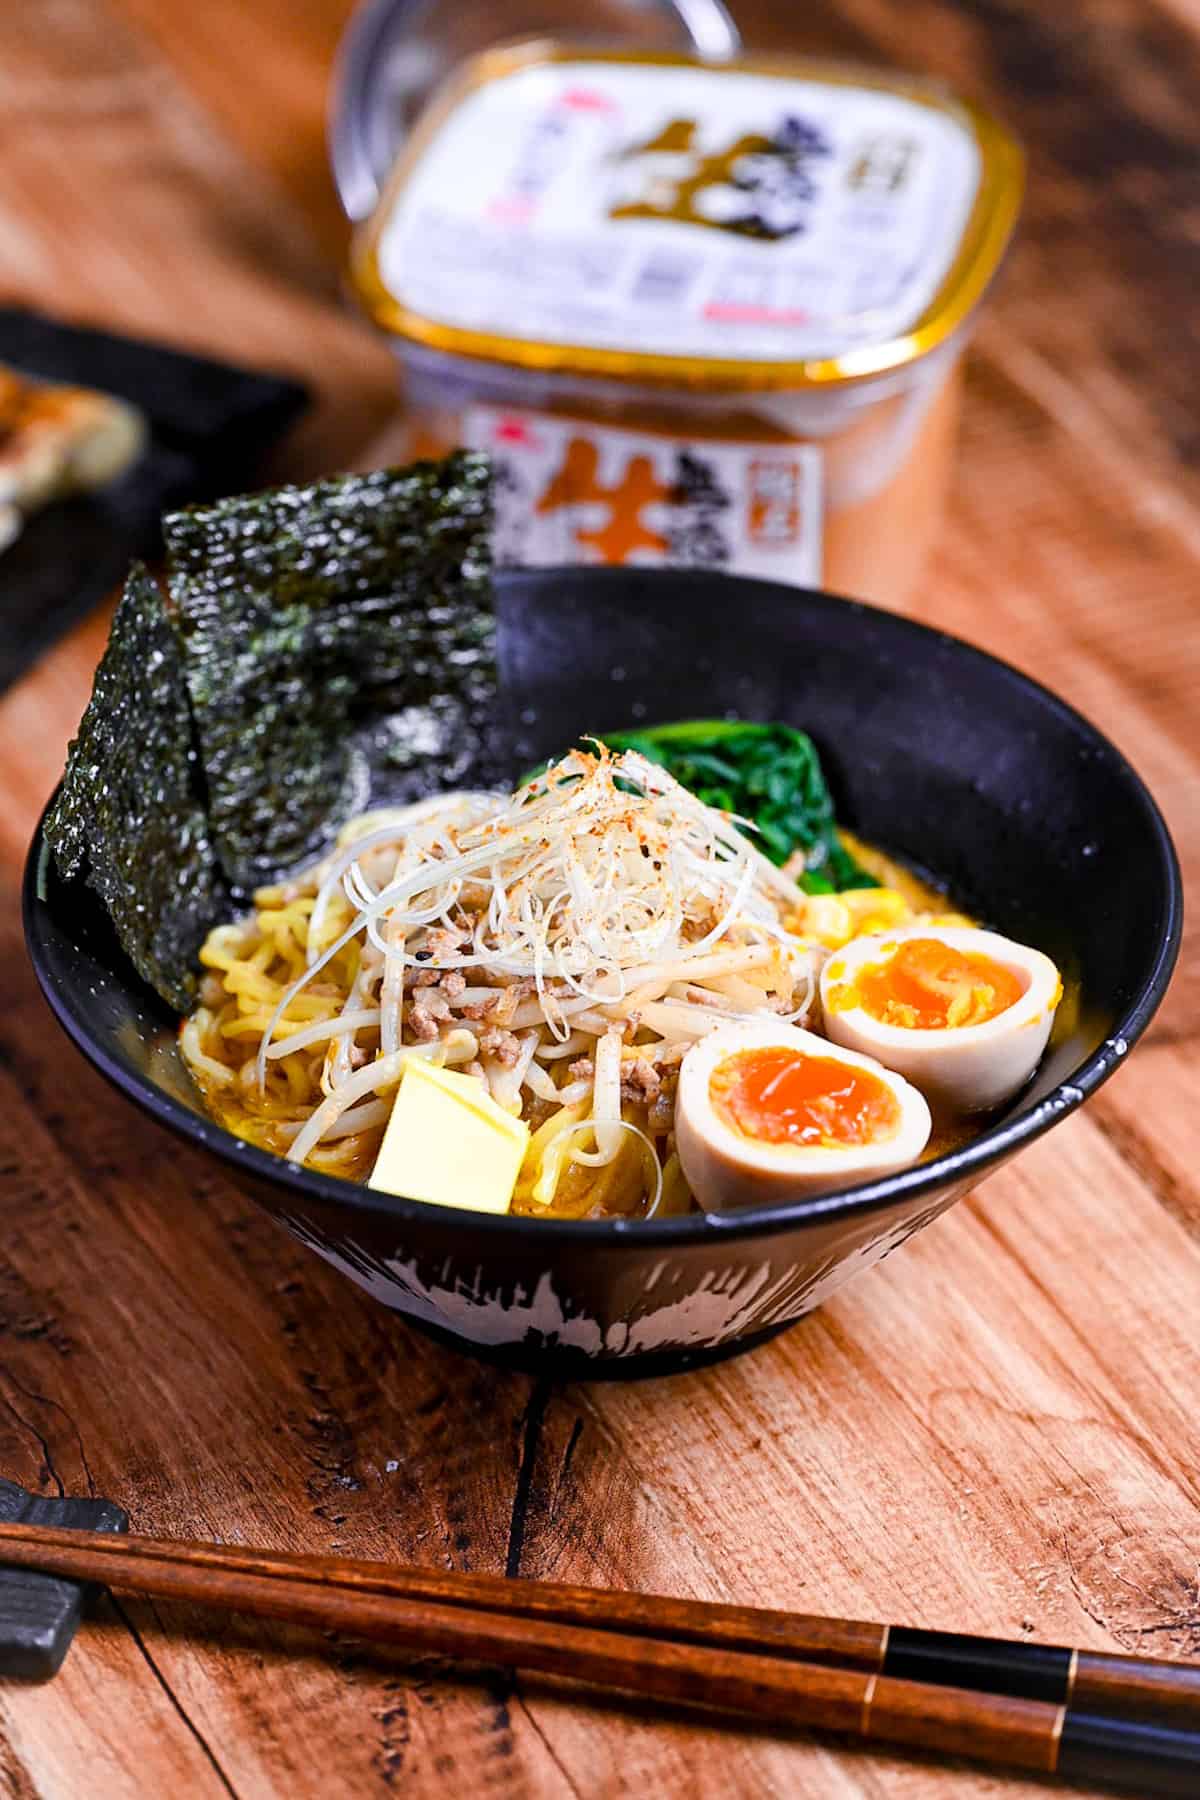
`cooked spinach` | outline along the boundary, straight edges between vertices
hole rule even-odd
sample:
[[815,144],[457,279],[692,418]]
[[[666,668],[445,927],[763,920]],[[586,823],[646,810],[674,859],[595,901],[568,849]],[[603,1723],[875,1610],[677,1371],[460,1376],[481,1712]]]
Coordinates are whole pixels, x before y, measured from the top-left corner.
[[805,867],[799,883],[810,894],[876,885],[874,879],[857,865],[838,839],[833,804],[815,746],[806,734],[782,723],[700,720],[606,734],[606,742],[616,750],[633,749],[664,768],[704,802],[752,821],[757,828],[755,840],[772,861],[781,865],[797,849],[804,851]]
[[393,770],[390,798],[409,798],[437,786],[477,780],[487,761],[496,687],[495,632],[489,584],[490,475],[485,457],[461,452],[441,461],[226,499],[167,517],[168,583],[183,639],[184,663],[207,785],[212,836],[224,868],[235,885],[249,887],[319,851],[342,818],[366,799],[362,787],[367,760]]
[[63,783],[44,830],[64,877],[84,876],[103,900],[122,946],[140,975],[177,1011],[189,1011],[194,999],[197,952],[210,925],[231,910],[232,901],[209,833],[179,645],[156,584],[145,568],[135,564],[116,611],[106,651],[97,669],[92,696],[69,752]]

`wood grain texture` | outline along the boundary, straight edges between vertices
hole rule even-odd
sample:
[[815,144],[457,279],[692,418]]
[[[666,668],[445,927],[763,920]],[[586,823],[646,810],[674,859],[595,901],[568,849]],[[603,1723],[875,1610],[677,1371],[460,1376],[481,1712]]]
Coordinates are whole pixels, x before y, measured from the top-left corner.
[[[387,1572],[397,1565],[314,1557],[282,1557],[178,1540],[114,1534],[114,1548],[100,1544],[97,1531],[28,1529],[0,1524],[0,1552],[7,1564],[146,1598],[199,1606],[221,1618],[232,1614],[405,1649],[410,1655],[431,1654],[471,1666],[489,1663],[516,1674],[562,1679],[657,1702],[663,1710],[685,1707],[785,1730],[816,1729],[1019,1770],[1055,1771],[1067,1718],[1058,1702],[894,1677],[876,1669],[774,1654],[774,1644],[727,1645],[704,1628],[683,1640],[667,1627],[635,1631],[596,1627],[587,1617],[552,1618],[457,1590],[452,1600],[427,1590],[435,1578],[420,1569],[405,1587]],[[1160,1666],[1142,1661],[1134,1666],[1153,1682]],[[498,1577],[498,1585],[523,1593],[525,1582]],[[1105,1725],[1118,1737],[1123,1725],[1110,1714]],[[568,1588],[567,1593],[595,1595],[603,1590]],[[458,1576],[461,1584],[497,1578]],[[1128,1773],[1130,1743],[1121,1759]]]
[[[1027,1639],[982,1637],[642,1593],[598,1585],[576,1586],[479,1571],[120,1532],[84,1531],[22,1520],[0,1522],[0,1559],[7,1573],[40,1572],[122,1593],[199,1604],[223,1614],[244,1614],[526,1673],[548,1674],[683,1703],[738,1717],[750,1714],[792,1727],[802,1722],[879,1740],[951,1748],[939,1735],[930,1688],[966,1690],[951,1698],[949,1715],[970,1734],[1000,1730],[991,1747],[956,1738],[953,1751],[983,1761],[1039,1768],[1055,1763],[1063,1727],[1082,1714],[1143,1726],[1153,1721],[1195,1734],[1200,1713],[1200,1663],[1040,1645]],[[975,1706],[995,1695],[1043,1703],[1016,1718]],[[881,1721],[893,1711],[897,1720],[931,1723],[928,1737],[892,1733]],[[829,1687],[817,1672],[824,1667],[848,1679]],[[37,1498],[33,1506],[54,1508],[60,1500]],[[70,1497],[67,1507],[92,1504]]]
[[[1200,1140],[1194,1078],[1200,944],[1189,931],[1175,987],[1148,1040],[1095,1101],[823,1311],[754,1356],[674,1381],[560,1389],[453,1358],[381,1311],[279,1232],[206,1165],[118,1103],[61,1040],[23,963],[13,886],[22,850],[86,696],[105,622],[94,619],[0,702],[0,855],[7,877],[0,927],[8,984],[0,1025],[0,1471],[37,1489],[111,1494],[144,1530],[626,1586],[1125,1651],[1200,1657]],[[825,0],[787,11],[742,0],[750,37],[931,69],[1003,111],[1032,152],[1028,218],[970,358],[964,437],[951,515],[920,595],[920,612],[1042,677],[1103,724],[1154,785],[1193,882],[1200,866],[1198,341],[1200,9],[1192,0],[1098,0],[1059,10],[1028,0]],[[0,242],[5,296],[301,374],[318,402],[272,473],[331,468],[366,457],[395,406],[389,357],[340,302],[341,229],[325,170],[320,93],[347,1],[38,0],[0,13]],[[0,1795],[36,1800],[383,1795],[796,1797],[800,1800],[985,1800],[1040,1791],[1018,1781],[617,1706],[586,1707],[551,1683],[463,1673],[261,1623],[218,1624],[178,1604],[125,1600],[102,1608],[47,1688],[0,1688]]]

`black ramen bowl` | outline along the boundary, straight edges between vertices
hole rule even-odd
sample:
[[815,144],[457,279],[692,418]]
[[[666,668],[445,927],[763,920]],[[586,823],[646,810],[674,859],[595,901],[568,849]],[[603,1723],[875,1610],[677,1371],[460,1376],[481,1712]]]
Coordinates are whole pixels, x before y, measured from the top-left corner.
[[803,725],[819,744],[843,821],[862,836],[947,883],[956,901],[1001,931],[1043,948],[1079,981],[1080,1006],[1063,1011],[1043,1065],[1007,1113],[964,1147],[926,1165],[830,1195],[713,1217],[575,1222],[487,1216],[397,1198],[292,1166],[236,1139],[207,1117],[176,1052],[176,1018],[136,979],[89,890],[58,879],[39,829],[26,866],[25,919],[29,951],[48,1001],[73,1042],[125,1095],[164,1126],[211,1153],[284,1227],[384,1303],[464,1349],[573,1374],[644,1373],[691,1365],[776,1334],[938,1216],[987,1173],[1072,1111],[1119,1066],[1160,1003],[1176,957],[1182,912],[1178,866],[1163,820],[1137,774],[1099,731],[1045,689],[969,645],[894,615],[812,591],[688,571],[574,569],[505,574],[497,579],[503,676],[514,772],[591,731],[692,716],[735,714]]

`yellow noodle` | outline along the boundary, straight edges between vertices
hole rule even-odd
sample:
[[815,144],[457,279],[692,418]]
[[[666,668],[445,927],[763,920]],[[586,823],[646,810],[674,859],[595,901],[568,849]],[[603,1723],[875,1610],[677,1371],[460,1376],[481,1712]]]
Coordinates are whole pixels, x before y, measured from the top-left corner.
[[[207,975],[203,1002],[182,1030],[181,1048],[211,1111],[235,1135],[283,1156],[336,1084],[331,1062],[339,1039],[304,1047],[270,1060],[262,1086],[260,1048],[269,1031],[276,1043],[312,1024],[335,1020],[345,1009],[378,1009],[386,959],[362,936],[351,938],[306,982],[308,968],[350,929],[359,911],[338,886],[327,896],[315,931],[312,924],[318,889],[331,864],[256,891],[254,913],[210,931],[199,957]],[[595,1038],[632,1011],[642,1016],[625,1027],[624,1060],[641,1050],[667,1074],[671,1039],[681,1051],[696,1033],[687,1019],[697,1003],[753,1012],[776,994],[793,995],[793,979],[777,944],[728,941],[694,952],[683,946],[672,963],[654,970],[618,1004],[584,996],[524,995],[502,1028],[520,1030],[544,1025],[548,1007],[569,1015],[575,1044],[538,1052],[538,1066],[549,1080],[581,1090],[567,1063],[581,1053],[595,1059]],[[555,1112],[530,1135],[512,1203],[515,1211],[576,1217],[608,1213],[635,1216],[647,1207],[646,1144],[626,1131],[608,1164],[581,1166],[570,1154],[593,1142],[579,1127],[590,1120],[596,1102],[587,1081],[583,1098]],[[928,916],[945,902],[880,859],[871,864],[858,844],[854,850],[881,878],[880,889],[808,898],[786,922],[800,937],[819,942]],[[315,1145],[308,1166],[353,1179],[367,1178],[378,1154],[385,1124],[381,1122]],[[693,1204],[669,1130],[649,1133],[662,1173],[657,1216],[685,1214]],[[367,1070],[381,1053],[378,1025],[354,1033],[355,1065]],[[472,969],[466,975],[472,990],[505,986],[506,976]],[[544,1084],[539,1095],[523,1091],[519,1102],[527,1112],[554,1103]],[[620,1109],[625,1123],[647,1131],[645,1106]],[[486,1066],[503,1068],[493,1050],[486,1051]],[[467,1025],[461,1015],[441,1027]],[[488,897],[485,883],[472,904]]]
[[552,1203],[569,1143],[563,1136],[584,1119],[589,1109],[590,1101],[584,1100],[572,1106],[563,1108],[534,1133],[529,1142],[518,1181],[518,1187],[527,1190],[529,1197],[543,1207]]

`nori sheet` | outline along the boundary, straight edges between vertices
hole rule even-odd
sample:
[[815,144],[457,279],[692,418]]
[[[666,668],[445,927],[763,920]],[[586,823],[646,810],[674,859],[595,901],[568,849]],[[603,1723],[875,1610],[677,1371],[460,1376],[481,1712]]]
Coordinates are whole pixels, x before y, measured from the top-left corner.
[[46,822],[45,833],[64,878],[83,876],[102,898],[121,943],[141,977],[178,1011],[189,1011],[195,999],[197,954],[209,926],[232,911],[232,898],[216,857],[209,830],[178,639],[157,584],[143,565],[134,564],[116,611],[108,644],[96,673],[92,695],[71,748],[61,789]]
[[385,795],[376,779],[370,798],[404,799],[443,786],[487,778],[497,685],[494,620],[489,588],[490,475],[486,457],[460,451],[445,460],[236,497],[167,517],[168,585],[183,636],[185,669],[208,790],[210,826],[218,855],[232,883],[246,889],[316,854],[345,815],[366,802],[367,763],[393,772]]

